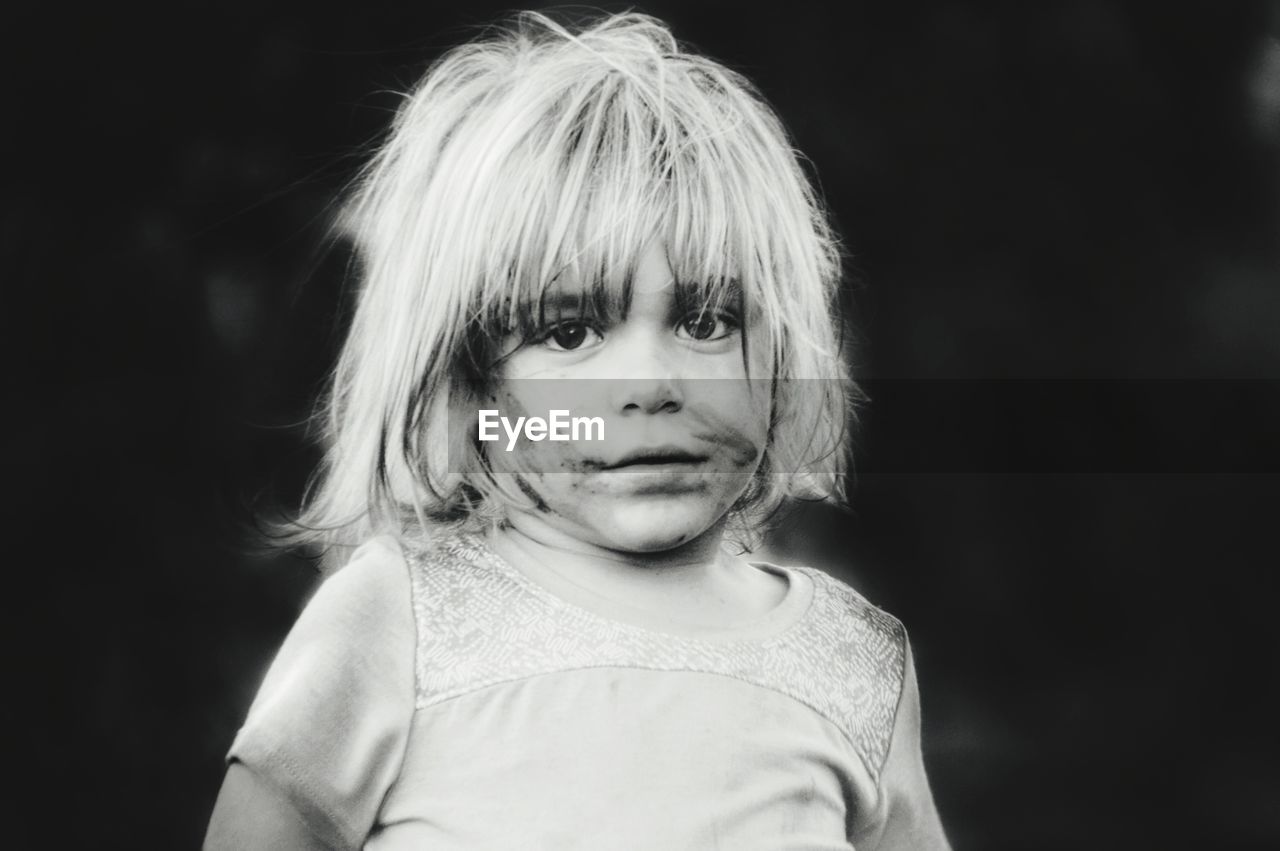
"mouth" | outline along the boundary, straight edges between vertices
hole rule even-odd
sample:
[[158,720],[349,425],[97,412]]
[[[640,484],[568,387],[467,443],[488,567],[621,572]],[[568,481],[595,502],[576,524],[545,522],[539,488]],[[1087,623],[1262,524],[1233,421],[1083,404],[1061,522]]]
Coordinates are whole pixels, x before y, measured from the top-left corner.
[[640,471],[660,467],[697,465],[706,461],[708,457],[674,447],[653,447],[630,453],[613,463],[605,465],[602,469],[611,470],[623,470],[628,469]]

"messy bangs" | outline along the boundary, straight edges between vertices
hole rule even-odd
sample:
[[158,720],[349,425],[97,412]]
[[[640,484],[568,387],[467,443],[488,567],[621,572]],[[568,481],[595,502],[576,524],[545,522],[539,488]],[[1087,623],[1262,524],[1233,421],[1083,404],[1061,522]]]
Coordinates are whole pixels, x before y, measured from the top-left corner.
[[[849,396],[835,325],[839,256],[835,238],[780,122],[746,79],[709,59],[685,52],[660,22],[642,15],[614,16],[575,34],[537,13],[526,13],[509,29],[451,52],[432,68],[398,113],[391,135],[358,184],[345,220],[362,260],[358,309],[325,406],[328,452],[301,520],[314,541],[358,540],[373,531],[398,531],[409,516],[421,522],[475,522],[501,514],[501,489],[490,479],[476,443],[446,432],[449,413],[469,403],[467,387],[489,374],[503,339],[527,336],[546,321],[552,297],[576,299],[582,314],[625,316],[639,259],[654,242],[661,244],[676,280],[677,296],[694,309],[733,306],[753,333],[749,343],[774,382],[773,425],[758,483],[737,508],[743,517],[772,509],[787,495],[831,496],[839,493]],[[470,453],[473,463],[461,466],[447,453]]]
[[[546,319],[548,293],[578,296],[580,311],[589,315],[624,315],[629,307],[631,284],[639,259],[650,243],[659,242],[675,275],[678,298],[690,307],[769,304],[775,269],[795,268],[788,248],[804,253],[813,246],[793,246],[771,213],[781,201],[803,206],[805,199],[762,188],[780,169],[795,165],[770,156],[769,127],[750,121],[729,82],[698,67],[665,69],[653,55],[617,56],[612,63],[597,62],[594,76],[567,73],[563,89],[543,85],[512,89],[508,100],[523,104],[531,125],[507,149],[488,180],[468,187],[475,216],[468,224],[468,234],[480,237],[469,253],[479,262],[469,278],[476,282],[470,328],[481,352],[506,333],[529,333]],[[515,123],[500,101],[486,115],[473,116],[466,135],[486,139]],[[618,67],[624,58],[641,67]]]

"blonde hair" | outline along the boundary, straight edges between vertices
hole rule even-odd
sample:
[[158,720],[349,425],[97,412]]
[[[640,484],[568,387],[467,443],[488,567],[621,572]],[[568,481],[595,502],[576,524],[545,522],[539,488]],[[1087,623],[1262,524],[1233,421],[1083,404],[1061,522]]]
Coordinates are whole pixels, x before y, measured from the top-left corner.
[[[319,416],[327,449],[292,534],[293,542],[351,545],[376,532],[401,533],[410,522],[480,524],[498,517],[507,494],[488,473],[476,443],[447,432],[447,420],[483,372],[495,335],[519,325],[521,305],[537,304],[557,278],[589,282],[594,297],[623,294],[640,255],[655,238],[664,242],[676,281],[698,282],[707,299],[736,286],[749,311],[756,311],[773,380],[773,428],[756,481],[734,509],[745,529],[789,496],[840,497],[850,399],[835,318],[841,256],[826,216],[777,117],[746,78],[714,61],[685,51],[662,22],[637,13],[606,17],[573,32],[540,13],[522,13],[511,24],[445,54],[405,98],[384,144],[356,183],[340,224],[356,242],[361,287],[354,320]],[[460,471],[457,452],[472,458]]]

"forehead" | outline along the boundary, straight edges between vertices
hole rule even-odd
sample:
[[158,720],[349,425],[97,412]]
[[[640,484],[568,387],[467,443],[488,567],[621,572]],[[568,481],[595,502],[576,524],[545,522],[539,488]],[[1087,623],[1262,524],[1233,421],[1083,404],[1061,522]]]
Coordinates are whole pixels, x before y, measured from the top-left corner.
[[[689,298],[720,291],[723,281],[737,280],[751,293],[767,281],[761,270],[788,264],[777,256],[801,216],[790,215],[788,193],[776,185],[788,169],[770,160],[780,146],[744,115],[729,128],[726,116],[704,114],[677,99],[665,106],[652,104],[618,80],[614,98],[585,94],[575,110],[557,102],[536,110],[527,133],[494,132],[511,143],[495,155],[496,165],[466,193],[468,229],[460,241],[478,261],[478,275],[463,278],[482,282],[481,302],[486,306],[537,305],[564,292],[625,305],[636,287],[646,291],[672,286]],[[474,174],[475,168],[460,168],[459,173]]]
[[665,291],[687,290],[693,285],[689,282],[678,282],[667,247],[660,240],[651,240],[633,256],[620,263],[618,268],[601,269],[596,275],[581,269],[567,271],[549,283],[543,293],[543,299],[548,302],[580,298],[582,294],[602,287],[622,292],[624,301],[641,294],[653,294]]
[[525,292],[514,307],[520,311],[546,312],[587,307],[600,310],[626,311],[635,297],[666,296],[678,304],[735,301],[742,298],[741,286],[735,279],[711,278],[695,275],[685,278],[678,273],[669,251],[661,240],[652,240],[636,255],[594,273],[582,268],[567,270],[546,283],[543,287]]
[[632,294],[654,294],[674,288],[675,278],[665,247],[654,241],[644,249],[637,261],[632,283]]

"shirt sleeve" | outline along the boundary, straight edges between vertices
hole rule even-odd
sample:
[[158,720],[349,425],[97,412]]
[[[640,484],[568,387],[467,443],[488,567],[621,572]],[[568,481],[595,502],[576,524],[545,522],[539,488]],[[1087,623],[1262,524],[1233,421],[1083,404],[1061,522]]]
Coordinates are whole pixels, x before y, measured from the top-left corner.
[[921,748],[920,699],[911,647],[906,644],[902,688],[889,748],[880,777],[878,801],[874,817],[866,820],[864,832],[851,838],[859,851],[951,851],[937,812],[925,770]]
[[376,539],[359,548],[349,564],[324,581],[299,618],[276,657],[228,754],[282,793],[317,836],[335,848],[360,848],[375,821],[383,799],[400,771],[414,709],[414,656],[415,634],[408,569],[396,544],[388,539]]

